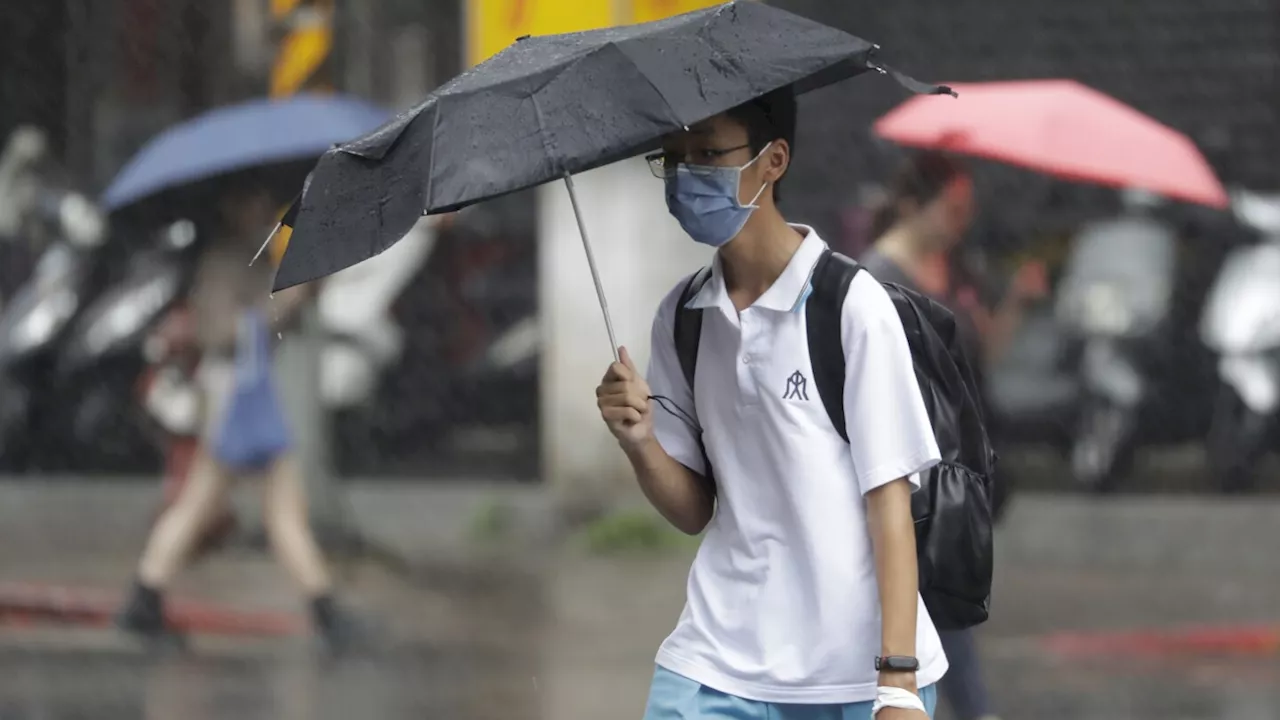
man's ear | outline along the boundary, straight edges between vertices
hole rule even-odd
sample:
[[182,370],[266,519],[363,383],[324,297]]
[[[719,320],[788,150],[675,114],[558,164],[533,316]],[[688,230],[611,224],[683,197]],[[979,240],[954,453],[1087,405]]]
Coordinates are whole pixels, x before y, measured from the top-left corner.
[[765,167],[765,179],[771,183],[778,181],[788,169],[790,160],[790,147],[785,139],[777,139],[768,147],[762,160]]

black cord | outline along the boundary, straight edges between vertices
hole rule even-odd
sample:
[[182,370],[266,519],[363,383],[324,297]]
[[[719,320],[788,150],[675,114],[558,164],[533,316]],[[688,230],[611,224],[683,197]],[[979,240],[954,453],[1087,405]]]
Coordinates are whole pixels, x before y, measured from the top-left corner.
[[656,401],[662,408],[683,422],[696,432],[701,434],[701,429],[696,419],[692,415],[685,411],[673,400],[664,396],[658,395],[650,395],[648,399]]

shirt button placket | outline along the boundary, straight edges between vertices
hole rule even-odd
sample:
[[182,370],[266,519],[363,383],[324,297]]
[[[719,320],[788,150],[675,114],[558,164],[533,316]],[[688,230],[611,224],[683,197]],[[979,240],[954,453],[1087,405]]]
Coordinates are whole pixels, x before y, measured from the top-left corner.
[[755,371],[760,358],[757,347],[757,338],[759,331],[759,323],[753,318],[749,309],[740,314],[741,341],[740,346],[740,361],[737,372],[739,393],[744,404],[749,405],[757,404],[759,400]]

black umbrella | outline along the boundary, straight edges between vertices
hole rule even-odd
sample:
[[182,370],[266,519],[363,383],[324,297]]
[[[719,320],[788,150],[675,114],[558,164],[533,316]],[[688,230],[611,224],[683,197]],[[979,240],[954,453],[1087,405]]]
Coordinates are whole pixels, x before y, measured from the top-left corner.
[[[611,322],[570,176],[657,148],[662,137],[784,86],[804,92],[871,70],[891,72],[871,62],[877,46],[844,32],[755,1],[741,1],[644,24],[521,39],[502,52],[433,92],[423,103],[365,137],[330,150],[320,160],[285,223],[297,226],[274,283],[278,290],[322,277],[376,255],[400,239],[423,214],[445,212],[557,179],[567,182],[612,343],[616,349]],[[946,92],[891,73],[912,90]]]

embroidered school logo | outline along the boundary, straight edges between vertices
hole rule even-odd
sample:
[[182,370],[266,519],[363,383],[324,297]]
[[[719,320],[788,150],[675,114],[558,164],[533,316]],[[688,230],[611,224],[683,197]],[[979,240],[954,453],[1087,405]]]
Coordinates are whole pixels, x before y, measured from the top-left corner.
[[783,397],[784,400],[791,400],[795,399],[807,401],[809,400],[807,393],[807,380],[803,374],[798,370],[789,376],[786,383],[786,388]]

